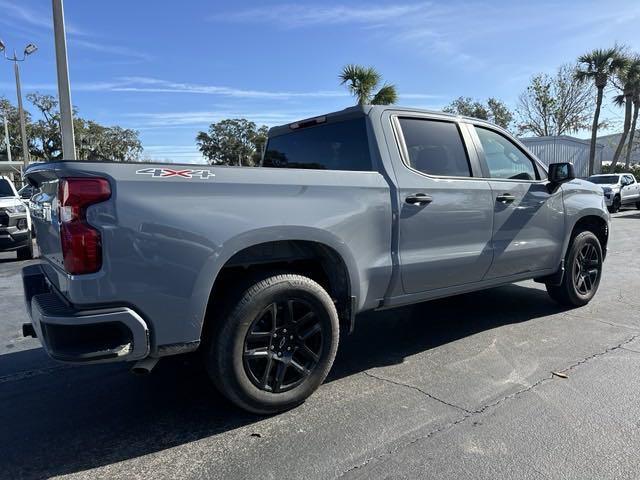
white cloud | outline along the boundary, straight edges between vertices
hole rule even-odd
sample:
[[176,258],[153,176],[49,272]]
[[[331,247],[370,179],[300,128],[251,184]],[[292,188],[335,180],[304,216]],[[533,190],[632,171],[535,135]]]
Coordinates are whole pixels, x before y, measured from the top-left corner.
[[348,24],[352,23],[365,24],[387,23],[391,20],[407,17],[424,11],[431,7],[432,3],[420,3],[418,4],[398,4],[374,6],[369,4],[360,6],[333,5],[303,5],[289,4],[271,5],[232,12],[227,12],[214,15],[211,19],[215,21],[260,23],[270,22],[293,28],[325,24]]
[[123,115],[130,119],[132,124],[135,124],[137,129],[157,129],[190,126],[204,128],[211,123],[227,118],[245,118],[259,124],[265,124],[270,126],[288,123],[303,118],[308,118],[318,113],[311,111],[289,110],[242,111],[236,110],[209,110],[205,111],[163,112],[136,112]]
[[[287,100],[300,98],[317,99],[348,98],[349,94],[345,91],[337,90],[297,91],[275,91],[246,89],[224,86],[176,82],[148,77],[121,77],[111,81],[87,82],[71,82],[72,91],[97,91],[151,93],[191,94],[211,95],[234,98],[272,100]],[[27,90],[55,91],[58,85],[51,83],[27,83],[22,87]],[[433,99],[442,98],[442,95],[421,93],[403,93],[400,97],[408,99]],[[0,82],[1,87],[12,88],[9,82]]]
[[75,48],[75,46],[111,55],[122,57],[127,57],[139,60],[150,60],[152,56],[129,48],[116,45],[112,45],[108,43],[99,43],[79,38],[74,38],[68,41],[69,48]]

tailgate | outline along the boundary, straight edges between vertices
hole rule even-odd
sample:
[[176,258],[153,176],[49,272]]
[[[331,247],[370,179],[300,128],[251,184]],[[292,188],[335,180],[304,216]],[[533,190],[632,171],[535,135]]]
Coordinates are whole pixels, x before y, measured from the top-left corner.
[[34,171],[30,168],[27,174],[27,179],[37,190],[30,200],[30,211],[32,223],[41,257],[62,268],[63,264],[57,208],[58,176],[53,164],[48,168],[43,166]]

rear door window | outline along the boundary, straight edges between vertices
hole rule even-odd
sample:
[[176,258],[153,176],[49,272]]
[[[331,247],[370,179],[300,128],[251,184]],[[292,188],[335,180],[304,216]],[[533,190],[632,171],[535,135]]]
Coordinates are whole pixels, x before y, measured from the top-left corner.
[[282,135],[274,136],[268,140],[263,162],[264,167],[334,170],[369,171],[373,169],[369,149],[365,118],[361,117],[356,119],[327,123],[315,126],[301,128]]
[[408,157],[406,160],[411,168],[428,175],[439,176],[470,177],[471,172],[468,158],[460,132],[456,123],[445,121],[416,118],[398,118]]

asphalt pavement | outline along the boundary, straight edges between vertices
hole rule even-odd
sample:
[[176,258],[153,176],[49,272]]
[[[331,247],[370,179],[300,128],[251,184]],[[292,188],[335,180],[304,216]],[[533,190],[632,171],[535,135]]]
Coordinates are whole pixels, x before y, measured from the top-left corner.
[[614,215],[608,256],[597,298],[584,308],[565,310],[551,301],[541,285],[528,282],[358,317],[355,334],[344,339],[329,379],[305,404],[289,412],[271,417],[252,416],[233,407],[213,389],[195,355],[162,360],[150,376],[138,377],[129,374],[127,365],[69,366],[50,361],[35,339],[21,339],[20,325],[26,321],[19,270],[28,262],[16,262],[14,254],[0,253],[0,479],[59,477],[89,479],[138,478],[277,479],[376,478],[535,479],[640,478],[640,211],[630,210]]

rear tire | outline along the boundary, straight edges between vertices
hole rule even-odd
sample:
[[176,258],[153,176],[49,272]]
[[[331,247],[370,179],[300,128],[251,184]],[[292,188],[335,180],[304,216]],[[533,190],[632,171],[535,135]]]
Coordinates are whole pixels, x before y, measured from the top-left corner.
[[215,319],[209,349],[206,356],[206,366],[210,376],[221,393],[240,408],[259,414],[272,414],[292,408],[300,404],[318,388],[326,377],[335,359],[339,336],[339,323],[335,306],[330,296],[318,283],[306,277],[292,274],[283,274],[265,278],[240,291],[239,299],[230,302],[229,308]]
[[601,245],[595,234],[590,231],[584,231],[575,236],[568,250],[565,260],[565,270],[561,284],[557,286],[548,284],[546,286],[548,292],[552,299],[564,306],[573,307],[585,306],[593,297],[598,289],[601,277],[603,257]]

